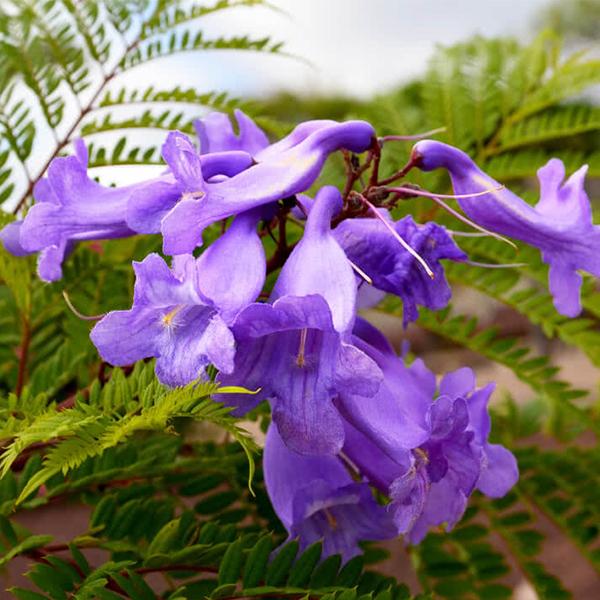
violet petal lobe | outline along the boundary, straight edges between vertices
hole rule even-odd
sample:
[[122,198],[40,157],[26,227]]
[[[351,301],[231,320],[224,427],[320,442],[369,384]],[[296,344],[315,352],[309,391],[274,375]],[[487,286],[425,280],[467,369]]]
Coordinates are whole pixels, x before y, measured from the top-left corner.
[[194,126],[200,142],[200,151],[203,155],[211,153],[233,150],[242,150],[252,155],[256,154],[269,145],[269,141],[263,130],[258,127],[254,121],[239,109],[235,109],[234,114],[238,127],[239,135],[235,134],[229,117],[226,113],[213,112],[200,119],[194,121]]
[[488,438],[491,428],[491,421],[488,411],[488,404],[494,385],[490,384],[482,388],[474,391],[467,399],[470,421],[470,428],[474,431],[475,441],[482,447],[482,464],[481,471],[476,487],[485,494],[494,498],[503,496],[517,483],[519,476],[518,466],[514,455],[503,446],[489,443]]

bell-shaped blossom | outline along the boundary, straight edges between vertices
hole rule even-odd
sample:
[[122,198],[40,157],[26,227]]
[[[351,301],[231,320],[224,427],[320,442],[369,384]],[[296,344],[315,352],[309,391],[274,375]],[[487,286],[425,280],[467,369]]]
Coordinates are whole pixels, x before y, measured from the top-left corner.
[[125,222],[125,205],[133,186],[121,188],[105,188],[87,176],[87,151],[82,141],[78,139],[75,143],[76,155],[68,157],[55,159],[50,165],[47,178],[40,180],[34,188],[35,205],[31,208],[22,222],[9,224],[1,234],[7,249],[18,254],[40,252],[38,271],[40,278],[46,281],[54,281],[62,277],[62,263],[65,256],[72,248],[74,242],[82,240],[103,239],[128,236],[134,233]]
[[344,562],[361,553],[358,543],[365,540],[384,540],[396,537],[396,528],[387,511],[375,501],[367,484],[354,481],[339,458],[332,456],[308,456],[295,453],[286,446],[279,434],[273,423],[267,433],[263,464],[266,487],[273,507],[289,534],[290,539],[298,538],[301,550],[322,539],[323,547],[322,559],[334,554],[340,554]]
[[212,153],[237,150],[246,152],[254,156],[269,145],[269,141],[264,131],[257,126],[255,122],[239,109],[235,109],[234,114],[238,127],[238,135],[234,132],[230,118],[226,113],[213,112],[200,119],[194,121],[194,126],[200,142],[200,153],[204,155]]
[[[444,228],[432,222],[418,226],[410,215],[396,222],[389,220],[395,231],[425,260],[435,274],[433,279],[427,274],[419,263],[400,244],[381,220],[372,218],[348,219],[339,224],[334,231],[336,239],[344,249],[349,259],[363,271],[372,281],[375,288],[397,295],[403,300],[403,318],[404,326],[418,318],[418,304],[434,310],[444,308],[450,300],[451,291],[444,274],[444,270],[440,259],[464,260],[468,257],[454,242]],[[386,214],[382,218],[390,218]]]
[[198,275],[194,257],[190,255],[178,258],[171,271],[161,257],[152,253],[141,262],[132,263],[136,274],[133,305],[131,309],[110,312],[96,324],[90,335],[104,361],[117,366],[129,365],[143,358],[156,357],[156,374],[162,383],[172,386],[184,385],[202,376],[207,365],[211,363],[223,371],[232,371],[235,346],[233,334],[214,306],[199,293],[197,282]]
[[174,131],[169,133],[162,147],[162,154],[169,170],[159,178],[139,186],[133,193],[127,207],[127,224],[140,233],[159,233],[162,220],[179,201],[203,190],[206,181],[219,176],[231,177],[253,165],[252,156],[247,152],[235,149],[215,152],[210,154],[200,155],[189,138],[180,132]]
[[307,221],[304,235],[286,262],[273,291],[272,304],[254,304],[242,311],[236,320],[234,329],[238,345],[234,373],[220,378],[226,385],[239,384],[252,389],[261,388],[260,393],[254,396],[231,396],[227,401],[238,407],[238,414],[250,409],[263,399],[270,399],[273,407],[273,418],[286,444],[295,451],[307,454],[335,454],[342,448],[344,434],[342,421],[332,400],[346,393],[369,398],[377,392],[382,375],[376,363],[349,341],[354,320],[356,291],[354,277],[343,251],[332,236],[329,224],[332,217],[341,207],[341,196],[335,188],[327,187],[319,192]]
[[600,277],[600,227],[593,224],[590,204],[584,188],[584,180],[588,166],[583,166],[565,181],[565,170],[562,161],[553,158],[537,172],[540,185],[540,199],[535,206],[531,206],[506,188],[498,189],[499,184],[480,169],[467,154],[451,146],[435,141],[425,140],[417,143],[413,150],[413,159],[419,168],[426,171],[442,167],[448,171],[456,194],[468,194],[491,190],[487,195],[458,199],[459,204],[468,217],[489,230],[518,239],[539,249],[543,259],[549,266],[549,287],[554,299],[555,308],[562,314],[573,317],[581,312],[580,289],[582,280],[579,269]]
[[232,372],[235,349],[235,342],[230,326],[238,313],[256,299],[264,283],[266,266],[263,247],[256,232],[256,214],[244,213],[236,218],[228,230],[197,259],[190,255],[177,256],[171,271],[159,255],[151,254],[142,263],[134,263],[136,278],[133,305],[130,310],[109,312],[92,330],[91,337],[104,360],[114,365],[127,365],[146,357],[157,357],[156,372],[161,382],[173,386],[186,384],[203,375],[205,367],[210,363],[224,373]]
[[[46,281],[54,281],[62,278],[62,263],[77,241],[103,239],[131,236],[137,233],[159,233],[161,218],[173,207],[186,191],[172,173],[181,165],[170,165],[173,169],[154,179],[122,187],[105,187],[90,178],[87,172],[88,162],[87,150],[82,140],[76,140],[74,156],[56,158],[50,165],[47,178],[41,179],[34,188],[35,203],[23,221],[9,224],[0,233],[0,238],[7,249],[17,255],[39,252],[38,271],[40,278]],[[247,152],[232,151],[215,153],[202,157],[196,157],[197,167],[208,178],[218,175],[234,175],[252,164],[252,158]],[[166,148],[174,143],[175,132],[167,139]]]
[[354,152],[363,152],[371,145],[374,131],[371,125],[362,121],[351,121],[343,123],[317,122],[317,127],[310,123],[305,124],[301,135],[294,132],[288,136],[293,140],[290,144],[284,140],[267,148],[255,156],[257,164],[226,180],[215,183],[197,181],[195,189],[175,206],[162,221],[162,229],[165,253],[173,255],[190,252],[201,243],[203,230],[212,223],[243,211],[269,204],[307,190],[319,175],[326,159],[334,151],[344,149]]
[[[342,412],[346,419],[344,452],[371,483],[391,497],[389,508],[400,533],[406,534],[411,543],[418,543],[432,526],[445,524],[449,531],[464,514],[469,496],[475,488],[492,497],[503,496],[518,480],[518,470],[514,457],[505,447],[488,443],[490,425],[487,404],[494,385],[475,390],[474,372],[465,367],[443,377],[437,390],[433,374],[418,360],[408,367],[397,361],[395,366],[398,387],[394,388],[389,382],[393,359],[375,330],[361,323],[356,332],[364,343],[354,342],[372,357],[383,357],[391,367],[382,367],[385,377],[383,387],[391,390],[385,398],[377,398],[377,410],[371,411],[357,403]],[[415,430],[411,437],[410,426]]]

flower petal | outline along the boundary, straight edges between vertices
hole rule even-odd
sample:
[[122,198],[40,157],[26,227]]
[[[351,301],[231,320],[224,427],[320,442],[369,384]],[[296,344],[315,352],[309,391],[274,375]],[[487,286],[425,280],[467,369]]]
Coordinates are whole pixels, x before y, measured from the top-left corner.
[[124,311],[111,311],[95,325],[90,334],[91,339],[103,359],[110,364],[117,366],[126,366],[144,358],[158,356],[159,352],[157,338],[162,332],[160,321],[160,313],[152,308],[145,309],[135,309]]
[[163,158],[169,167],[175,178],[182,186],[184,191],[191,192],[201,192],[204,188],[204,180],[200,158],[198,153],[195,147],[189,138],[184,134],[178,131],[173,131],[168,134],[167,138],[162,147],[162,154]]
[[485,450],[485,463],[477,482],[477,488],[483,493],[493,498],[498,498],[503,496],[517,483],[519,476],[518,466],[514,455],[507,449],[500,445],[492,444],[488,444]]
[[269,141],[265,133],[246,115],[240,109],[235,109],[234,113],[239,129],[239,136],[234,133],[229,116],[225,113],[213,112],[198,120],[194,120],[194,126],[200,142],[201,154],[206,154],[230,150],[242,150],[253,155],[269,145]]
[[343,251],[331,233],[330,226],[331,219],[341,209],[342,199],[338,190],[331,186],[326,186],[319,191],[307,220],[303,237],[290,255],[281,271],[271,297],[278,298],[286,295],[299,296],[318,294],[326,300],[330,308],[334,326],[340,332],[346,332],[352,327],[356,310],[356,283],[354,275]]
[[469,367],[463,367],[446,374],[441,379],[439,391],[440,395],[446,395],[455,398],[460,397],[465,398],[474,390],[476,382],[474,372]]
[[227,322],[231,322],[240,311],[256,299],[263,287],[266,275],[266,260],[263,246],[256,229],[260,215],[256,210],[238,215],[225,234],[221,235],[213,244],[206,249],[197,261],[198,275],[198,285],[202,294],[208,298],[218,307],[221,314]]

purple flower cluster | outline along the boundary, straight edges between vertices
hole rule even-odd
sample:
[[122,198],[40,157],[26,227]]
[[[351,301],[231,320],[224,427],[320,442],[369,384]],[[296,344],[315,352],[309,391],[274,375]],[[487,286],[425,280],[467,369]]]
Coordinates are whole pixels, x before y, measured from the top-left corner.
[[[357,315],[357,310],[389,293],[402,298],[404,326],[418,318],[419,305],[435,310],[446,307],[451,295],[441,260],[466,261],[468,256],[455,244],[452,232],[433,222],[419,224],[410,216],[395,221],[390,210],[408,188],[388,188],[377,172],[382,145],[367,122],[308,121],[274,144],[252,120],[237,110],[237,134],[228,116],[214,112],[196,124],[201,151],[181,132],[171,132],[162,147],[167,169],[157,178],[126,187],[103,187],[88,176],[86,148],[78,141],[75,156],[56,159],[34,191],[36,201],[23,220],[8,225],[0,233],[4,246],[15,255],[39,252],[38,273],[45,282],[60,279],[62,262],[77,242],[160,232],[165,255],[173,256],[170,265],[156,253],[133,265],[136,277],[132,308],[107,313],[93,328],[91,338],[105,362],[125,366],[143,358],[155,357],[157,377],[166,385],[179,386],[207,376],[206,368],[212,364],[221,383],[259,390],[256,394],[228,394],[225,401],[240,416],[267,399],[274,419],[267,435],[264,457],[265,480],[274,508],[291,536],[298,537],[304,546],[323,538],[325,554],[340,553],[346,560],[359,552],[359,540],[381,540],[403,534],[410,543],[418,543],[432,526],[454,527],[475,488],[492,497],[503,496],[519,478],[515,458],[505,447],[489,443],[490,419],[487,406],[494,385],[477,389],[473,372],[464,367],[437,380],[419,358],[410,364],[396,354],[382,333]],[[558,311],[570,316],[580,312],[578,268],[600,276],[600,228],[592,224],[589,202],[583,188],[584,167],[565,182],[563,164],[554,159],[539,171],[542,198],[534,208],[484,174],[463,151],[428,139],[415,144],[408,168],[447,169],[463,212],[479,229],[519,239],[540,249],[550,268],[550,287]],[[349,177],[343,193],[331,186],[322,187],[312,198],[306,195],[317,179],[328,156],[343,150]],[[219,222],[224,232],[199,254],[204,229]],[[286,238],[286,223],[304,228],[300,240],[292,245]],[[274,253],[267,259],[262,237],[279,232]],[[386,507],[375,500],[374,489],[390,499]],[[278,273],[274,285],[264,283],[270,273]],[[353,155],[365,153],[363,165]]]

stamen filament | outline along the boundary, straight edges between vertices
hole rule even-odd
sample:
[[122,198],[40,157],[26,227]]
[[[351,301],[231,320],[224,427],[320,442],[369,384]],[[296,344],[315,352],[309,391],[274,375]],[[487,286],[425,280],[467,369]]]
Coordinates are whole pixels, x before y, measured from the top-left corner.
[[487,195],[488,193],[500,191],[506,187],[504,186],[499,186],[482,191],[465,194],[440,194],[429,192],[416,188],[399,186],[401,187],[395,187],[385,188],[390,192],[404,194],[404,193],[418,196],[422,196],[434,199],[444,198],[451,199],[465,199]]
[[68,307],[72,313],[76,315],[79,319],[87,321],[94,321],[102,319],[106,314],[105,313],[98,315],[85,315],[81,313],[75,308],[70,299],[67,292],[63,289],[62,294],[64,299]]
[[505,268],[518,268],[527,266],[527,263],[503,263],[505,264],[497,263],[485,263],[474,261],[468,260],[463,261],[459,261],[472,266],[484,268],[498,269]]
[[300,340],[297,358],[296,361],[297,366],[301,368],[305,366],[305,347],[307,339],[307,335],[308,331],[307,328],[303,328],[300,332]]
[[361,195],[362,200],[371,210],[375,217],[379,219],[391,233],[402,246],[406,250],[419,262],[431,279],[436,278],[432,270],[424,259],[409,245],[387,221],[387,220],[380,215],[376,207],[369,201],[365,197]]
[[[509,245],[518,251],[518,247],[512,241],[505,237],[480,226],[455,210],[440,198],[432,196],[431,199],[459,220],[479,231],[484,235],[492,237]],[[473,234],[470,236],[474,237],[479,234]],[[458,234],[463,232],[455,232]]]
[[426,138],[436,134],[445,132],[447,127],[440,127],[428,131],[416,134],[410,135],[393,135],[383,136],[377,139],[382,144],[389,141],[407,141],[418,140]]
[[489,237],[490,233],[476,232],[467,232],[455,230],[446,229],[447,233],[453,236],[464,237],[470,237],[474,238]]
[[373,280],[359,267],[354,263],[352,261],[348,260],[351,266],[359,276],[363,278],[369,285],[373,285]]

